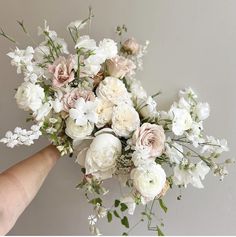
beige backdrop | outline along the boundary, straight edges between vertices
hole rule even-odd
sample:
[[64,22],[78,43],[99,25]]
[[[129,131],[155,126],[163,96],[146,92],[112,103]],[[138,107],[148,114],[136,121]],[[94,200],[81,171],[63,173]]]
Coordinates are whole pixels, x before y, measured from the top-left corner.
[[[206,131],[210,134],[228,139],[231,150],[225,157],[234,157],[236,152],[235,146],[236,134],[236,116],[235,107],[236,95],[235,91],[236,65],[236,0],[181,0],[177,1],[165,0],[128,0],[95,0],[91,1],[73,0],[42,0],[38,1],[28,0],[0,0],[0,25],[21,42],[23,48],[30,43],[14,22],[22,18],[35,37],[38,24],[42,26],[44,18],[64,38],[71,42],[65,28],[70,21],[87,17],[88,4],[92,5],[96,16],[92,25],[92,35],[96,40],[105,37],[115,37],[114,29],[119,24],[125,23],[129,30],[128,35],[133,35],[142,42],[150,40],[149,54],[145,57],[145,70],[137,76],[142,79],[144,85],[151,94],[161,89],[163,93],[158,103],[160,109],[167,109],[179,89],[190,85],[198,92],[203,101],[208,101],[211,105],[211,116],[205,125]],[[20,218],[10,234],[18,235],[88,235],[87,215],[91,212],[81,193],[73,188],[80,178],[80,168],[69,158],[65,157],[59,161],[49,176],[35,199]],[[167,214],[160,213],[160,217],[164,218],[165,225],[164,232],[169,235],[236,235],[236,206],[235,167],[231,167],[229,176],[223,182],[219,182],[217,177],[207,177],[204,190],[198,190],[190,187],[182,192],[183,197],[182,201],[177,201],[178,189],[168,193],[165,199],[169,209]],[[5,56],[12,44],[0,38],[0,137],[9,129],[13,129],[16,125],[25,127],[25,113],[17,108],[14,98],[14,89],[21,83],[22,78],[16,75],[15,69],[10,64],[9,58]],[[9,149],[0,144],[0,172],[42,148],[48,143],[46,139],[42,139],[32,146]],[[118,224],[108,225],[104,222],[100,225],[106,235],[119,235],[123,230]],[[146,231],[145,223],[131,233],[138,235],[155,235],[155,233]],[[118,187],[111,180],[107,183],[114,195],[119,193]],[[138,215],[134,215],[132,224],[138,219]]]

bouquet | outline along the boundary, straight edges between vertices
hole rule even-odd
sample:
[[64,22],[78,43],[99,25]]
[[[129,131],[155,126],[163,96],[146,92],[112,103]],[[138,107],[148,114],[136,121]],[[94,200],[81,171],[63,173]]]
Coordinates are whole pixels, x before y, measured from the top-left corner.
[[[17,73],[23,75],[24,81],[16,90],[15,98],[19,108],[28,112],[27,121],[34,123],[28,131],[17,126],[13,132],[9,131],[1,141],[12,148],[18,145],[31,145],[42,135],[46,135],[50,141],[55,145],[62,155],[75,155],[77,164],[83,174],[83,178],[76,188],[84,190],[85,196],[89,203],[93,205],[93,213],[88,218],[90,231],[94,234],[100,235],[100,231],[96,225],[99,219],[106,218],[109,223],[115,218],[119,219],[121,223],[126,229],[122,235],[128,235],[134,226],[130,226],[128,216],[133,214],[137,205],[143,205],[144,209],[141,213],[140,222],[147,220],[147,229],[157,231],[158,235],[162,235],[161,227],[163,221],[153,224],[153,219],[156,215],[154,208],[155,201],[166,212],[167,208],[163,200],[166,193],[174,186],[186,188],[190,184],[197,188],[203,188],[202,182],[207,174],[211,171],[222,179],[227,173],[225,165],[234,162],[230,158],[222,162],[216,162],[222,152],[228,151],[227,140],[219,139],[204,134],[203,123],[208,117],[210,110],[208,103],[199,102],[198,97],[191,88],[184,89],[179,92],[179,100],[173,103],[168,111],[159,111],[155,99],[160,93],[149,96],[136,77],[136,72],[142,69],[142,59],[147,50],[148,41],[142,45],[133,38],[123,39],[123,35],[127,30],[125,25],[117,27],[117,33],[120,38],[120,43],[106,38],[98,43],[87,34],[83,32],[86,25],[90,26],[92,16],[91,9],[88,18],[82,21],[78,20],[69,24],[67,29],[74,44],[74,52],[69,54],[66,42],[50,29],[46,21],[43,27],[38,29],[38,33],[42,38],[42,43],[36,43],[22,22],[17,22],[34,45],[22,50],[17,47],[14,51],[7,54],[11,59],[11,64],[17,68]],[[102,196],[108,193],[104,183],[109,178],[117,179],[125,191],[121,196],[117,196],[111,206],[106,206]],[[2,30],[1,35],[14,43],[18,43]]]

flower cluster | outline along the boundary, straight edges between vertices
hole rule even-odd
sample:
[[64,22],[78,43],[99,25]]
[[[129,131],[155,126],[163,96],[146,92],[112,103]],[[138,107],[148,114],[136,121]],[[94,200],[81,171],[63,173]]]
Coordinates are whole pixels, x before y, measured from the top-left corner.
[[[225,164],[232,160],[218,163],[216,158],[223,152],[228,150],[227,141],[204,135],[203,122],[209,117],[210,109],[208,103],[199,102],[197,96],[190,87],[179,92],[179,102],[174,102],[169,111],[159,111],[154,97],[159,94],[150,97],[136,78],[136,71],[142,68],[142,56],[146,53],[148,42],[144,45],[139,44],[134,38],[130,38],[118,44],[111,39],[103,39],[98,43],[88,35],[81,33],[86,25],[91,19],[91,14],[87,20],[71,22],[67,28],[74,43],[74,53],[69,53],[65,41],[57,36],[55,31],[50,30],[46,22],[43,28],[39,28],[39,35],[43,37],[43,41],[36,47],[28,47],[24,50],[17,49],[7,55],[11,58],[11,62],[17,69],[17,73],[22,73],[25,81],[18,87],[15,96],[19,108],[29,112],[29,119],[35,123],[29,131],[17,127],[13,133],[9,131],[1,141],[11,147],[18,145],[31,145],[41,134],[47,135],[49,139],[58,149],[62,155],[75,153],[77,163],[81,166],[84,177],[77,187],[84,189],[89,202],[94,205],[94,213],[88,218],[91,231],[96,234],[100,234],[99,230],[95,225],[98,220],[106,216],[109,223],[113,216],[117,217],[125,227],[129,227],[128,217],[122,214],[127,210],[128,214],[133,214],[136,206],[141,204],[146,205],[158,200],[162,208],[166,210],[162,200],[167,191],[175,185],[179,187],[187,187],[188,183],[198,188],[203,188],[202,181],[210,170],[222,178],[227,174]],[[107,190],[102,185],[105,179],[116,177],[129,191],[116,199],[112,208],[105,207],[100,196],[106,194]],[[141,213],[150,221],[153,211]],[[20,27],[29,35],[22,22]],[[119,26],[119,34],[126,28]],[[90,193],[98,197],[90,199]],[[162,233],[158,225],[156,231]],[[123,213],[118,213],[117,208]]]

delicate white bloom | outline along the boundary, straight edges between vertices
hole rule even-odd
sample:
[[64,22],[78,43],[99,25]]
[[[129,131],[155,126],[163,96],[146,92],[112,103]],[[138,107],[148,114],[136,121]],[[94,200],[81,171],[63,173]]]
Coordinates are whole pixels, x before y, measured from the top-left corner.
[[103,207],[98,203],[97,202],[96,209],[98,218],[103,218],[107,216],[107,209]]
[[128,213],[129,215],[133,215],[135,210],[136,206],[135,200],[132,194],[128,194],[130,195],[125,196],[120,199],[121,202],[126,204],[128,208]]
[[103,40],[99,42],[99,47],[103,52],[105,56],[106,59],[110,59],[116,56],[118,52],[117,45],[118,44],[111,39],[103,39]]
[[48,24],[47,26],[47,22],[45,19],[44,23],[44,27],[43,28],[39,27],[38,28],[38,35],[45,35],[46,32],[52,40],[55,40],[57,37],[57,33],[54,31],[52,31],[50,30]]
[[27,66],[29,71],[30,70],[32,66],[31,67],[32,63],[31,60],[33,59],[34,49],[30,46],[28,46],[25,50],[21,50],[17,48],[16,49],[14,52],[11,52],[7,54],[12,59],[11,63],[12,65],[17,67],[17,72],[18,74],[25,70],[27,70]]
[[127,104],[123,103],[122,103],[113,108],[112,123],[112,128],[116,135],[123,137],[129,137],[133,131],[134,131],[139,127],[140,123],[139,115],[135,109],[131,106]]
[[81,30],[79,29],[83,29],[86,24],[86,22],[84,22],[81,20],[77,20],[72,22],[66,27],[68,28],[77,29]]
[[149,149],[145,148],[147,149],[142,149],[134,151],[132,154],[132,160],[134,164],[136,167],[144,165],[150,162],[152,162],[156,159],[150,157],[150,153]]
[[172,121],[172,130],[175,135],[179,135],[177,136],[183,135],[184,131],[185,131],[191,128],[193,120],[192,120],[191,116],[187,110],[174,107],[172,107],[169,113],[173,120]]
[[199,145],[200,144],[204,142],[206,140],[202,137],[202,133],[201,133],[203,129],[202,121],[198,122],[193,121],[191,128],[188,132],[185,133],[186,136],[189,141],[191,141],[194,147],[198,147]]
[[199,120],[204,120],[208,118],[210,113],[210,108],[208,103],[202,103],[200,102],[196,105],[195,112]]
[[123,82],[120,80],[116,78],[112,77],[106,77],[99,85],[96,90],[96,93],[99,98],[109,101],[111,103],[116,105],[122,102],[129,103],[127,104],[132,104],[130,97],[130,95],[127,90]]
[[130,86],[130,90],[132,95],[133,100],[136,101],[137,99],[146,100],[147,96],[148,97],[147,93],[143,87],[142,86],[140,81],[135,79],[131,82]]
[[62,111],[63,109],[63,104],[62,100],[63,96],[63,93],[59,88],[54,90],[56,91],[55,96],[56,98],[51,102],[52,104],[52,106],[55,112],[58,113]]
[[139,191],[142,196],[147,198],[154,199],[162,190],[165,184],[166,180],[166,175],[164,169],[159,165],[154,162],[151,164],[149,163],[148,165],[144,166],[140,166],[136,168],[131,171],[131,178],[133,181],[134,187]]
[[95,225],[97,221],[97,217],[94,215],[90,215],[88,218],[90,226],[91,225]]
[[99,179],[106,179],[112,177],[112,175],[115,171],[117,158],[121,156],[122,147],[121,143],[119,139],[113,135],[108,133],[104,133],[97,135],[93,140],[86,154],[85,162],[86,174],[91,174],[98,178]]
[[33,125],[30,130],[23,129],[18,127],[15,128],[14,132],[9,131],[5,134],[5,138],[1,138],[0,142],[5,143],[8,147],[13,148],[18,145],[26,145],[28,146],[34,144],[34,140],[37,140],[42,134],[40,130],[41,126],[42,125]]
[[37,121],[40,121],[44,119],[50,112],[52,108],[52,104],[48,102],[47,102],[43,104],[38,110],[33,113],[33,115]]
[[97,127],[100,128],[106,125],[107,124],[111,123],[112,118],[113,106],[113,105],[106,100],[100,99],[98,97],[98,104],[96,112],[97,112],[98,116],[98,120],[96,124]]
[[179,95],[179,97],[184,97],[185,100],[189,101],[196,100],[198,98],[196,94],[192,89],[193,88],[188,87],[190,88],[185,88],[184,90],[180,90]]
[[139,111],[141,115],[145,118],[151,117],[155,117],[157,114],[157,108],[156,110],[157,105],[156,101],[150,96],[145,100],[141,100],[138,102],[139,106]]
[[169,158],[171,163],[179,164],[181,161],[183,157],[183,147],[179,144],[175,142],[171,143],[173,144],[166,143],[165,146],[166,148],[165,153]]
[[205,140],[205,142],[202,148],[202,151],[200,152],[210,154],[212,153],[221,154],[222,152],[229,151],[228,144],[226,139],[217,139],[212,136],[207,136]]
[[26,111],[30,109],[33,111],[35,111],[39,109],[42,105],[44,98],[45,98],[44,89],[38,85],[30,83],[31,82],[23,82],[20,87],[19,86],[15,95],[16,100],[19,107],[20,108],[26,110]]
[[97,123],[98,119],[98,116],[96,112],[97,104],[97,102],[95,101],[85,101],[84,98],[79,98],[75,103],[75,108],[71,108],[69,111],[70,117],[76,121],[76,124],[82,126],[87,124],[88,122]]
[[202,188],[204,187],[202,184],[201,180],[205,180],[204,179],[206,175],[210,170],[210,168],[202,161],[200,161],[196,166],[190,165],[190,167],[186,168],[185,167],[181,167],[181,165],[177,166],[174,167],[174,176],[173,180],[176,185],[184,185],[186,188],[189,183],[191,183],[194,187],[198,188]]
[[75,140],[82,140],[86,138],[87,136],[91,135],[92,132],[94,128],[94,124],[90,123],[92,122],[87,122],[85,125],[81,126],[76,124],[74,120],[75,119],[73,119],[69,117],[66,121],[66,126],[65,133],[70,137]]
[[93,50],[97,48],[96,43],[94,39],[90,39],[90,37],[88,35],[84,35],[80,37],[79,38],[75,46],[75,48],[87,50]]
[[178,104],[175,105],[179,108],[184,109],[189,112],[190,112],[191,108],[191,104],[183,97],[182,96],[179,100]]

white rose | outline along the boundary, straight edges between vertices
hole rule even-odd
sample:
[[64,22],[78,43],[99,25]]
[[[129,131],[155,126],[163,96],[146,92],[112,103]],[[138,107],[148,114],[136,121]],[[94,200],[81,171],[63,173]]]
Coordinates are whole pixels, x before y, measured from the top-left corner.
[[121,103],[113,109],[112,122],[112,128],[116,135],[123,137],[129,137],[133,131],[134,131],[139,127],[140,123],[139,115],[135,109],[131,106],[127,104],[123,103]]
[[145,100],[141,100],[137,103],[139,103],[140,110],[140,114],[145,118],[151,117],[155,117],[157,113],[156,106],[157,108],[157,104],[155,100],[150,96]]
[[184,131],[185,131],[191,128],[193,121],[191,117],[191,116],[187,110],[174,107],[172,107],[169,113],[173,120],[172,121],[172,130],[174,134],[178,136],[183,135]]
[[66,121],[66,126],[65,133],[74,140],[82,140],[86,138],[87,136],[91,135],[92,132],[94,128],[94,125],[92,123],[88,122],[84,125],[82,126],[77,125],[73,119],[69,117]]
[[19,108],[26,110],[26,111],[30,109],[33,111],[35,111],[39,109],[42,105],[42,100],[45,98],[44,89],[38,85],[30,83],[31,82],[25,82],[21,84],[21,85],[18,89],[15,96]]
[[210,108],[208,103],[203,103],[199,102],[196,107],[195,110],[197,116],[199,120],[204,120],[208,118],[210,113]]
[[98,122],[96,124],[97,127],[100,128],[111,122],[113,109],[113,105],[107,101],[100,99],[98,99],[97,113],[98,115]]
[[142,196],[149,199],[154,199],[157,195],[161,193],[162,190],[165,185],[166,179],[166,175],[164,170],[160,165],[153,162],[154,163],[144,166],[140,166],[136,168],[131,171],[131,179],[133,179],[133,183],[135,188],[139,191]]
[[98,97],[104,100],[108,100],[111,103],[116,105],[122,102],[128,103],[131,104],[130,94],[128,92],[123,82],[120,80],[116,78],[112,77],[106,77],[99,85],[96,90],[96,93]]
[[110,59],[116,56],[118,52],[117,45],[118,44],[111,39],[103,39],[101,42],[100,40],[99,47],[103,52],[106,58],[106,59]]
[[117,158],[121,156],[122,151],[122,147],[121,143],[119,139],[113,135],[108,133],[103,133],[98,135],[97,135],[92,142],[88,150],[87,151],[85,159],[85,164],[86,174],[91,174],[98,178],[99,179],[104,179],[111,178],[116,168],[116,162]]

